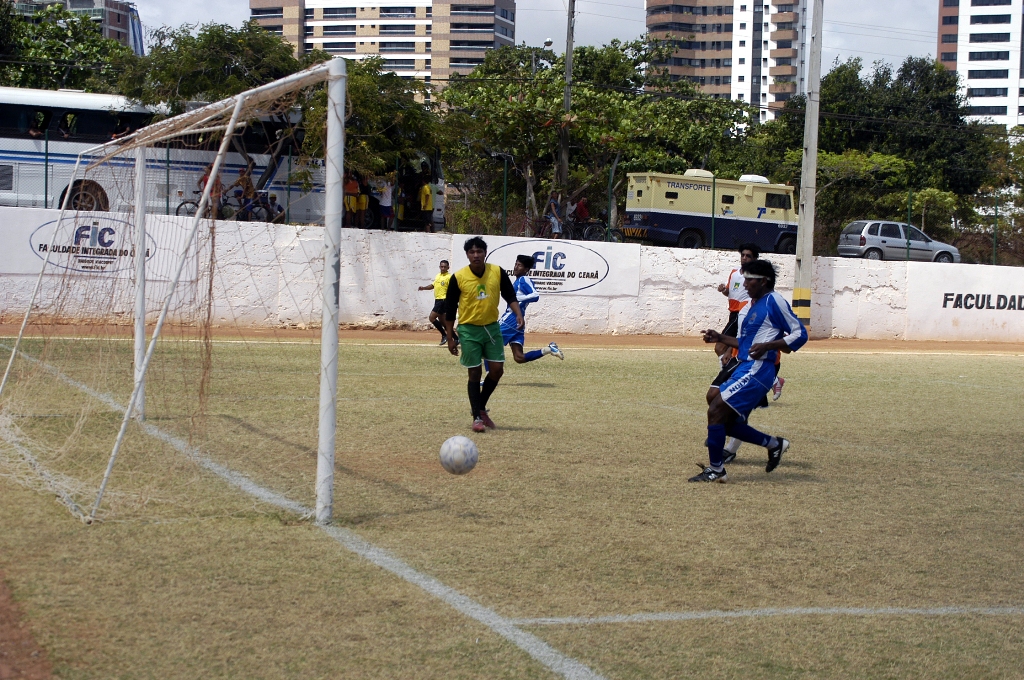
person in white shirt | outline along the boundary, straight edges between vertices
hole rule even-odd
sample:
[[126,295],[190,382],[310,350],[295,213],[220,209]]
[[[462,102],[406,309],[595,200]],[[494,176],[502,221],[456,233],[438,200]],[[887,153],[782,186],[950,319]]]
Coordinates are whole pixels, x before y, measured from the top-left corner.
[[381,225],[381,229],[388,229],[391,220],[393,216],[393,200],[394,186],[389,177],[385,178],[384,182],[379,188],[380,193],[379,206]]

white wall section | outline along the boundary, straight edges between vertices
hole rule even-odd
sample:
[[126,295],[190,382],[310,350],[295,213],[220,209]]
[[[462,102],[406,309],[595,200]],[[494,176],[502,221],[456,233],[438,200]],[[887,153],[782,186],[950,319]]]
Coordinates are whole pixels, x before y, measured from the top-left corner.
[[[515,254],[553,251],[548,272],[577,271],[574,286],[560,286],[556,276],[529,311],[529,331],[590,334],[697,334],[704,328],[722,328],[727,318],[726,300],[716,289],[739,263],[737,253],[617,244],[486,237],[500,265],[510,267]],[[1024,341],[1024,268],[816,257],[812,301],[812,336],[868,339]],[[216,229],[215,322],[220,325],[307,326],[319,324],[322,227],[219,222]],[[433,302],[433,293],[416,291],[434,278],[439,261],[448,258],[457,269],[465,235],[346,230],[342,232],[340,323],[376,327],[428,327],[426,318]],[[0,217],[8,246],[0,252],[0,315],[7,323],[23,314],[41,261],[34,231],[57,218],[58,211],[0,207]],[[184,218],[150,215],[146,224],[154,247],[147,289],[150,309],[157,309],[166,288],[166,274],[160,265],[179,241]],[[125,260],[104,271],[83,272],[82,284],[112,286],[126,290],[125,299],[106,309],[116,319],[131,311],[131,263]],[[788,297],[792,292],[794,256],[765,254],[779,268],[778,290]],[[102,228],[112,223],[115,233],[105,232],[101,238],[116,252],[124,251],[121,231],[109,215],[100,219]],[[52,295],[66,270],[55,268],[42,293]],[[64,245],[72,246],[80,221],[61,230]],[[581,272],[597,272],[594,286],[579,287]],[[192,267],[193,287],[206,265]],[[84,247],[92,236],[91,230],[79,239]]]

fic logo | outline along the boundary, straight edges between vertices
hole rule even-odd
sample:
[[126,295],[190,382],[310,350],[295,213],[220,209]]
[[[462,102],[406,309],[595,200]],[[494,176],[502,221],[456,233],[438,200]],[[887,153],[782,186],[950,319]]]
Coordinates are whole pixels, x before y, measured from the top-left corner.
[[93,225],[84,225],[77,228],[74,237],[74,246],[82,246],[84,241],[88,247],[94,247],[111,248],[115,243],[112,237],[116,235],[115,230],[109,226],[101,228],[99,222],[93,222]]

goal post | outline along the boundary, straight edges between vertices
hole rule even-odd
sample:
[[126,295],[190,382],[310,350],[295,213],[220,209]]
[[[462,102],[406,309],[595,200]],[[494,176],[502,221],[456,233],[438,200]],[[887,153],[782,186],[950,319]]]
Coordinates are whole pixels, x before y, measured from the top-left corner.
[[[336,58],[274,82],[158,122],[79,154],[55,223],[34,228],[29,245],[42,262],[33,288],[9,297],[27,306],[14,346],[0,342],[11,353],[0,387],[0,441],[37,467],[75,516],[92,523],[150,503],[166,503],[166,465],[154,448],[164,445],[199,453],[198,440],[207,442],[201,454],[239,456],[261,436],[263,445],[280,440],[268,434],[230,434],[225,420],[208,427],[205,400],[216,397],[220,418],[231,401],[224,389],[210,397],[211,376],[237,390],[258,384],[252,399],[308,399],[309,411],[298,410],[293,431],[301,440],[316,438],[316,478],[312,491],[306,476],[303,494],[315,493],[315,522],[325,524],[332,520],[337,417],[338,337],[347,71],[344,59]],[[253,168],[248,153],[234,150],[233,138],[261,120],[294,120],[298,105],[313,103],[327,92],[323,227],[220,219],[220,175],[227,169]],[[261,347],[268,335],[289,341],[293,331],[319,327],[319,340],[305,332],[309,378],[319,380],[318,409],[313,411],[312,385],[303,388],[306,397],[266,395],[257,381],[247,384],[236,372],[272,372]],[[187,219],[147,208],[147,199],[171,193],[171,146],[192,166],[174,181],[180,197],[210,159],[196,211]],[[168,145],[166,185],[148,168],[147,149]],[[213,365],[214,326],[241,339],[218,344],[221,364]],[[296,494],[299,475],[282,458],[280,472]],[[124,485],[110,486],[116,467],[127,465]],[[298,363],[288,371],[305,385],[304,371]],[[175,491],[192,500],[197,492],[187,485]],[[14,459],[0,449],[0,470]],[[292,382],[274,384],[280,395],[292,388]],[[189,155],[189,148],[208,150],[205,156]],[[119,427],[113,428],[108,412],[115,411]],[[268,403],[258,414],[274,412]]]
[[336,437],[340,283],[340,253],[341,225],[344,215],[343,179],[344,175],[344,125],[347,66],[342,58],[330,62],[328,81],[327,135],[325,156],[326,184],[325,222],[323,254],[324,258],[322,310],[319,429],[317,461],[315,519],[318,524],[328,524],[332,518]]

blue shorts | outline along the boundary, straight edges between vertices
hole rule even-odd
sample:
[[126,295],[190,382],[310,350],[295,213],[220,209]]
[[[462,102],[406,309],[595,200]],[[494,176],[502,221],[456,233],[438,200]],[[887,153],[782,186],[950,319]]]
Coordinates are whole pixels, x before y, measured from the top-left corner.
[[506,346],[513,342],[525,348],[525,332],[513,325],[512,327],[501,326],[501,330],[503,338],[503,344]]
[[753,409],[757,407],[767,393],[771,389],[776,376],[776,370],[773,363],[761,361],[747,361],[742,363],[736,368],[731,377],[720,386],[720,394],[724,401],[745,421]]

